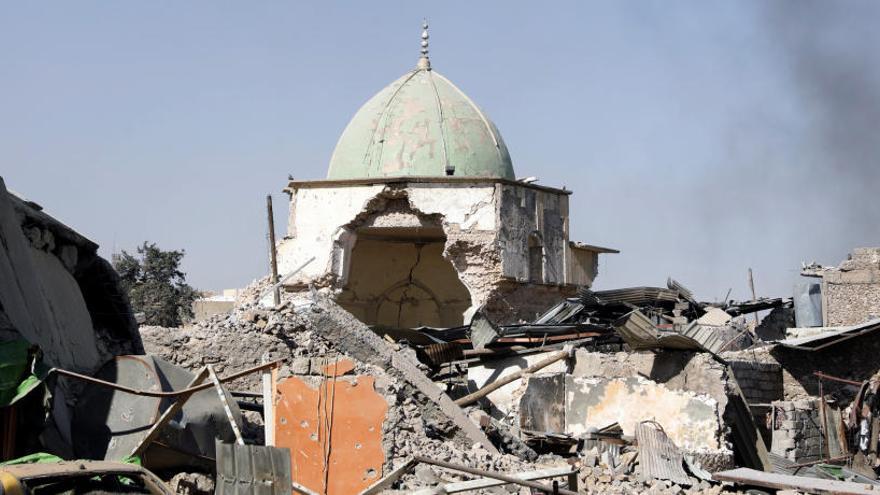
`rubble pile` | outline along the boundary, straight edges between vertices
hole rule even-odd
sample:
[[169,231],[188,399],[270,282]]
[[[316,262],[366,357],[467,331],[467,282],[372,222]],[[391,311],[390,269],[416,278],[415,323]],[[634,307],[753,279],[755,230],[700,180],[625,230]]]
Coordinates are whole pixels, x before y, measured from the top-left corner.
[[[397,376],[378,366],[347,355],[314,329],[316,313],[346,313],[330,301],[322,300],[317,304],[296,310],[298,301],[290,298],[277,308],[267,309],[261,306],[255,297],[236,307],[232,313],[224,317],[216,316],[188,327],[172,328],[141,326],[141,334],[146,352],[193,371],[207,364],[213,365],[218,373],[230,372],[277,359],[283,360],[277,378],[298,377],[320,381],[322,368],[343,359],[352,359],[355,364],[353,374],[376,377],[376,389],[388,402],[388,416],[383,425],[383,437],[387,471],[397,468],[415,454],[486,469],[508,472],[535,467],[512,455],[489,452],[490,445],[473,444],[465,447],[447,438],[455,428],[443,415],[431,414],[427,399]],[[259,391],[259,375],[250,375],[230,383],[232,390]],[[262,441],[261,418],[256,414],[247,414],[250,430],[256,441]],[[416,487],[421,483],[415,476],[409,475],[402,479],[402,486]],[[466,479],[461,475],[444,473],[444,480]]]
[[[0,456],[18,463],[39,458],[136,462],[159,475],[178,494],[224,493],[254,482],[303,493],[491,493],[506,492],[714,494],[752,487],[785,488],[806,492],[869,493],[880,489],[877,473],[880,468],[880,325],[873,293],[879,280],[878,249],[858,249],[839,268],[804,267],[803,275],[823,280],[796,285],[793,297],[714,302],[700,302],[684,285],[670,278],[665,286],[572,292],[529,321],[500,318],[486,306],[474,309],[469,323],[450,327],[369,326],[338,304],[339,291],[270,284],[268,276],[241,290],[228,314],[208,316],[181,328],[142,326],[135,335],[131,313],[112,270],[95,253],[96,246],[26,202],[1,192],[0,253],[15,268],[0,287],[0,349],[8,375],[2,396]],[[46,304],[30,306],[18,304],[39,297]],[[57,319],[66,310],[76,318]]]
[[[285,293],[279,306],[266,305],[266,279],[247,288],[231,313],[206,319],[184,328],[141,327],[145,351],[192,371],[211,363],[221,374],[281,359],[277,380],[298,379],[318,390],[329,381],[328,369],[346,360],[352,361],[350,375],[373,378],[375,389],[388,405],[381,436],[382,474],[399,472],[386,488],[389,493],[441,493],[474,476],[435,466],[407,463],[419,456],[496,473],[523,473],[569,466],[581,493],[716,493],[732,491],[737,487],[712,480],[712,474],[743,465],[761,471],[772,469],[771,456],[797,462],[800,451],[816,454],[819,429],[812,427],[809,447],[787,447],[805,437],[804,426],[785,419],[783,399],[812,397],[809,391],[791,384],[805,381],[806,372],[787,373],[805,365],[788,364],[767,336],[778,336],[794,314],[792,299],[776,298],[742,302],[700,303],[679,283],[670,279],[666,288],[646,287],[590,292],[560,302],[533,321],[498,326],[479,310],[466,327],[403,329],[368,328],[322,293]],[[654,447],[638,443],[636,432],[646,424],[656,424],[680,460],[655,472],[642,467]],[[257,444],[265,440],[261,414],[245,412],[247,432]],[[260,376],[249,375],[228,384],[233,392],[258,393]],[[760,325],[747,324],[744,315],[772,309]],[[813,405],[801,415],[816,420],[818,406]],[[779,424],[766,423],[778,408]],[[681,474],[666,477],[664,469]]]

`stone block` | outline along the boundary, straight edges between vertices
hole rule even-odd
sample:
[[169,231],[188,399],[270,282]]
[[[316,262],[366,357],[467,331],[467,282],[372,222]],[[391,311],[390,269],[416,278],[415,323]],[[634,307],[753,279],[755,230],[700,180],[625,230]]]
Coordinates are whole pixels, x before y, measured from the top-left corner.
[[294,375],[307,375],[310,373],[311,363],[311,359],[307,357],[299,357],[292,359],[290,367],[290,373]]

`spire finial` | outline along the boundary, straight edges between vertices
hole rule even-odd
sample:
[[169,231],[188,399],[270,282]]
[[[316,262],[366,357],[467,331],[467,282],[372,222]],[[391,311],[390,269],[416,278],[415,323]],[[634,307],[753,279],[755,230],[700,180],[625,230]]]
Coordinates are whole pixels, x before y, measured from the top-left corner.
[[427,19],[423,19],[421,39],[421,56],[417,65],[417,68],[422,69],[429,70],[431,69],[430,62],[428,54],[429,38],[428,27],[429,27]]

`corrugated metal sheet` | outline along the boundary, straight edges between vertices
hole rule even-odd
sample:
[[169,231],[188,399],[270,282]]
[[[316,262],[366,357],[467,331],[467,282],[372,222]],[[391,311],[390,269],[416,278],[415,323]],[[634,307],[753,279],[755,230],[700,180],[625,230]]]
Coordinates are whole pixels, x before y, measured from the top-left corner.
[[537,324],[547,324],[554,325],[563,323],[583,309],[584,305],[578,302],[569,300],[565,300],[552,308],[538,318],[534,323]]
[[639,471],[644,476],[657,479],[670,480],[680,485],[689,486],[691,482],[683,467],[684,458],[681,452],[669,438],[658,423],[645,421],[637,425],[635,434],[639,449]]
[[814,335],[777,341],[775,343],[783,346],[789,348],[809,351],[820,350],[839,343],[880,329],[880,317],[861,324],[843,327],[833,327],[827,331]]
[[681,331],[681,334],[692,339],[698,343],[702,349],[715,354],[720,352],[725,343],[723,337],[723,333],[718,331],[718,329],[710,326],[705,326],[693,321]]
[[[698,341],[691,337],[678,332],[659,330],[648,317],[638,310],[633,310],[615,323],[614,327],[617,332],[633,350],[639,350],[660,348],[684,350],[706,350]],[[693,329],[692,333],[704,339],[709,340],[700,329]]]
[[693,321],[681,331],[671,331],[658,329],[649,318],[637,310],[633,310],[615,323],[614,327],[617,332],[633,350],[655,349],[659,348],[685,350],[699,350],[717,354],[725,344],[723,333],[718,331],[718,327],[705,326]]
[[216,445],[217,463],[217,480],[215,494],[220,495],[290,495],[292,486],[290,468],[290,453],[289,449],[252,445],[227,444],[217,441]]
[[630,288],[626,288],[592,292],[593,294],[605,303],[614,303],[621,304],[626,303],[640,306],[653,304],[659,302],[675,302],[679,300],[679,293],[673,290],[656,287],[634,287]]
[[500,335],[500,330],[484,313],[481,307],[474,315],[471,321],[469,331],[469,336],[474,349],[483,349],[487,345],[495,341]]

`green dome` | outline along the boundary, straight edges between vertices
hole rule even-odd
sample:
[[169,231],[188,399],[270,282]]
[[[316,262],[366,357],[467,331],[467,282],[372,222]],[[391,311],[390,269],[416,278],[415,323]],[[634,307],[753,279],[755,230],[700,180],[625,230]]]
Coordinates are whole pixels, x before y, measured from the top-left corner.
[[514,179],[512,163],[506,146],[494,124],[467,96],[447,79],[432,69],[424,58],[416,70],[411,71],[382,90],[363,105],[351,120],[341,136],[331,158],[328,174],[328,179],[344,179],[378,177],[417,176],[494,177]]

